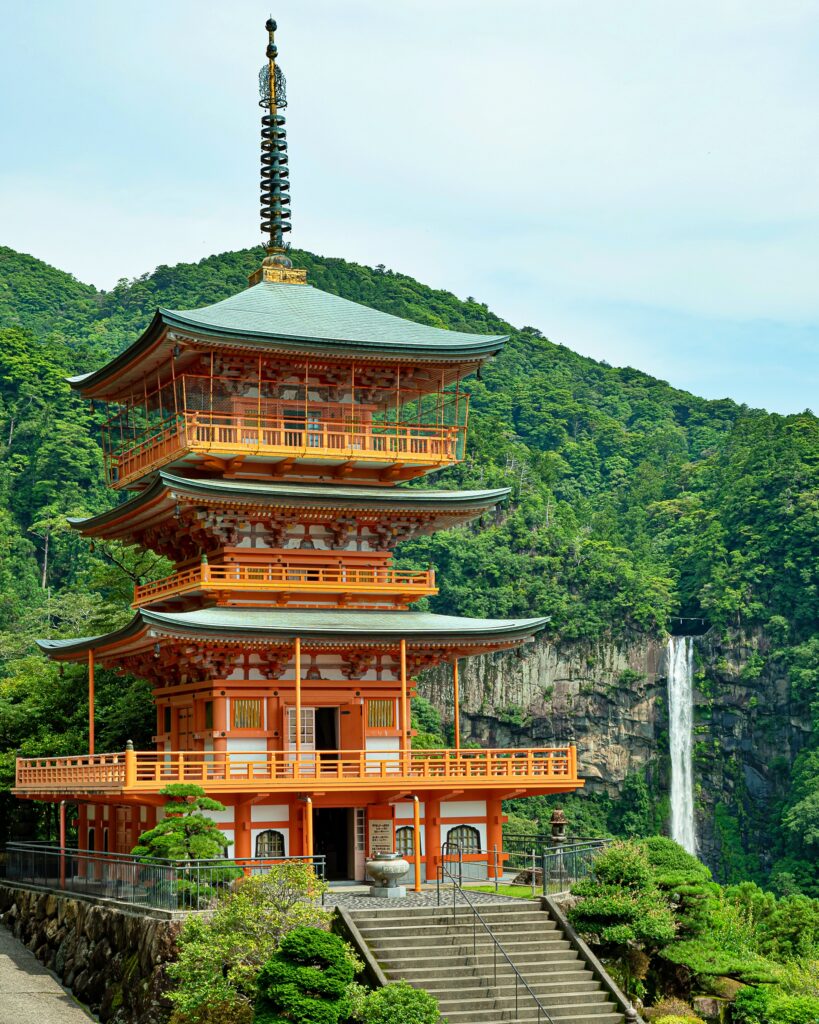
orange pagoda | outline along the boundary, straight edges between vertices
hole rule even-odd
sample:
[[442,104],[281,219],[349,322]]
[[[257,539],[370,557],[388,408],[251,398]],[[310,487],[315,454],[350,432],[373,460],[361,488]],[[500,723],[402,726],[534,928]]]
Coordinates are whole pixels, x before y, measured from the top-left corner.
[[[412,611],[413,601],[437,593],[434,571],[394,569],[392,549],[405,538],[465,523],[504,500],[508,490],[452,491],[401,485],[463,459],[469,398],[461,382],[500,351],[506,339],[437,329],[391,316],[316,289],[286,256],[282,237],[290,229],[284,83],[269,21],[268,62],[262,70],[262,229],[268,236],[268,255],[244,292],[192,312],[159,309],[141,337],[105,367],[70,381],[83,396],[108,407],[104,458],[111,487],[132,494],[109,512],[74,524],[85,536],[144,546],[174,561],[172,575],[135,588],[133,621],[115,633],[72,640],[42,640],[39,646],[54,661],[87,661],[89,680],[89,751],[76,756],[18,760],[16,794],[23,798],[78,803],[80,849],[128,853],[165,803],[158,791],[171,782],[196,783],[227,807],[214,817],[231,840],[235,858],[325,855],[328,877],[363,879],[367,854],[391,849],[420,858],[427,878],[434,878],[443,846],[456,847],[495,873],[505,798],[569,791],[579,787],[575,748],[461,749],[458,725],[458,658],[513,648],[539,633],[547,619],[481,620]],[[156,704],[155,750],[97,753],[94,748],[93,686],[95,665],[150,679]],[[453,749],[412,750],[411,703],[417,671],[445,663],[453,665],[455,737]]]

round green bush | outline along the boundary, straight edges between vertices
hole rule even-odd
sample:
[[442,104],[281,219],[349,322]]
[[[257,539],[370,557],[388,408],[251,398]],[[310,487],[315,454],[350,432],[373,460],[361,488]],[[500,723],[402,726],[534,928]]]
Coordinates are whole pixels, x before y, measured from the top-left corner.
[[374,991],[366,998],[362,1020],[366,1024],[438,1024],[439,1018],[438,1002],[427,992],[414,988],[403,980]]
[[355,974],[354,959],[350,956],[343,940],[331,933],[308,927],[296,928],[283,938],[278,950],[264,966],[257,980],[258,994],[254,1024],[337,1024],[349,1016],[352,1005],[347,993]]

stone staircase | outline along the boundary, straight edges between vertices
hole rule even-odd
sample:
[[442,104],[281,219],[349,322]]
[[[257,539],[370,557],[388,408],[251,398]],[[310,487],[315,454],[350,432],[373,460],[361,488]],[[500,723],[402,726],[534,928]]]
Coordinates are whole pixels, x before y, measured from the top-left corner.
[[[413,986],[427,990],[439,1001],[441,1016],[451,1024],[499,1024],[503,1022],[537,1023],[538,1009],[527,989],[518,982],[517,1014],[515,1008],[515,975],[498,950],[496,984],[494,943],[479,922],[475,931],[476,944],[473,951],[473,914],[468,907],[447,907],[352,909],[349,916],[389,982],[404,978]],[[533,901],[509,900],[501,903],[479,905],[479,912],[555,1024],[622,1024],[624,1016],[545,910]],[[541,1011],[540,1024],[550,1024]]]

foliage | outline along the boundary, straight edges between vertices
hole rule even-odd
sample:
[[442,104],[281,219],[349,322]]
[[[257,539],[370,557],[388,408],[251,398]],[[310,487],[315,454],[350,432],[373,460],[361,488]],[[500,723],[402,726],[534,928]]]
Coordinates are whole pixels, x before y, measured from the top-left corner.
[[785,993],[775,987],[765,985],[757,987],[751,987],[741,990],[737,995],[734,1002],[734,1019],[742,1024],[814,1024],[819,1018],[819,997],[812,995],[796,995]]
[[668,1018],[685,1019],[689,1021],[696,1016],[694,1010],[687,1002],[675,997],[669,997],[661,1000],[651,1007],[644,1009],[643,1015],[646,1020],[653,1022],[660,1018]]
[[224,805],[208,797],[202,788],[192,784],[177,783],[166,785],[158,794],[167,798],[164,808],[164,816],[155,827],[141,834],[139,841],[132,851],[133,855],[145,860],[209,860],[223,856],[232,842],[219,830],[214,821],[201,812],[208,810],[218,812],[225,811]]
[[257,979],[258,992],[254,1021],[258,1024],[283,1024],[288,1021],[300,1024],[336,1024],[349,1016],[351,1005],[348,989],[355,976],[355,961],[351,957],[343,940],[335,934],[301,926],[288,933],[282,940],[278,949],[266,963]]
[[[366,999],[362,1019],[365,1024],[438,1024],[440,1020],[437,1000],[426,991],[414,988],[403,980],[372,991]],[[441,1024],[447,1024],[444,1019]]]
[[635,946],[645,950],[656,950],[669,942],[675,937],[675,921],[661,891],[652,877],[651,867],[645,850],[635,843],[618,842],[613,844],[595,859],[590,877],[577,882],[572,888],[572,894],[581,898],[569,912],[569,919],[578,930],[603,948],[605,954],[622,960],[630,946]]
[[253,1024],[254,1013],[252,1005],[244,999],[238,997],[232,1000],[225,1000],[201,1005],[189,1011],[175,1010],[170,1017],[169,1024]]
[[273,956],[284,936],[295,928],[325,928],[329,926],[330,914],[318,905],[326,886],[307,866],[296,862],[288,862],[273,867],[269,872],[247,878],[220,898],[209,920],[193,915],[187,918],[178,942],[179,951],[178,960],[169,964],[168,973],[178,984],[170,995],[177,1012],[195,1024],[195,1014],[214,1004],[251,1006],[257,994],[257,976],[263,965]]
[[653,1018],[654,1024],[706,1024],[701,1018],[694,1014],[680,1016],[668,1014],[663,1016]]

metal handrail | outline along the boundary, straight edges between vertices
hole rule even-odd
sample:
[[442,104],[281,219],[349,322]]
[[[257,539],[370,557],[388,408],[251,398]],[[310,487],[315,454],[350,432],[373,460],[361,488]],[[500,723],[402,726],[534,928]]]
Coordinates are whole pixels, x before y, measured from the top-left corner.
[[[511,959],[502,944],[494,934],[485,920],[447,865],[445,847],[445,843],[442,847],[442,858],[438,872],[438,906],[441,902],[440,885],[444,880],[444,875],[448,875],[452,881],[453,889],[453,925],[457,918],[457,895],[461,895],[472,914],[473,934],[473,956],[477,956],[477,922],[481,924],[493,943],[493,985],[497,989],[497,955],[499,951],[515,975],[515,1018],[517,1018],[519,1009],[518,982],[521,982],[535,1003],[538,1015],[538,1024],[541,1020],[541,1011],[549,1024],[554,1024],[553,1018]],[[458,851],[459,865],[462,865],[463,851]]]

